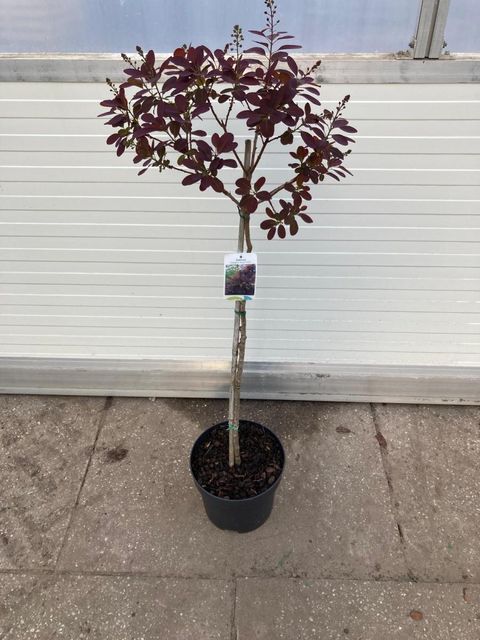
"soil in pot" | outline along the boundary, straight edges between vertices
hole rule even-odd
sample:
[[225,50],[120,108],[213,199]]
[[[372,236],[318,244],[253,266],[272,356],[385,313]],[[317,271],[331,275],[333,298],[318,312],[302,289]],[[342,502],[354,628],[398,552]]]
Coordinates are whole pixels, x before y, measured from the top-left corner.
[[228,462],[228,431],[225,424],[221,424],[212,429],[209,435],[192,453],[192,470],[198,483],[207,491],[215,496],[227,499],[236,500],[253,497],[262,493],[272,486],[281,473],[283,466],[283,452],[277,441],[264,429],[260,425],[242,420],[240,424],[239,437],[240,441],[241,461],[240,465],[230,468]]

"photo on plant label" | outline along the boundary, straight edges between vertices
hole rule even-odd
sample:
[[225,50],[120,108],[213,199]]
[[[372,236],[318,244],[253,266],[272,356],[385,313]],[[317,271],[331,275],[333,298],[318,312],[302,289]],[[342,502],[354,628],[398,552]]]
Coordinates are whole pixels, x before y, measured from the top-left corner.
[[255,292],[256,264],[251,263],[239,264],[228,264],[225,268],[225,296],[253,296]]

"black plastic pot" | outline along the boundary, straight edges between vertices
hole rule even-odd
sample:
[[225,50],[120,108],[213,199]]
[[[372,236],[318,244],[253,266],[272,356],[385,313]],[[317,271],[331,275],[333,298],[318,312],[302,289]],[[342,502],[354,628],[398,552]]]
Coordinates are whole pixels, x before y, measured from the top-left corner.
[[285,455],[283,447],[277,436],[269,429],[251,421],[240,421],[240,428],[248,428],[249,423],[260,427],[270,434],[278,444],[282,454],[282,470],[273,484],[264,492],[256,496],[243,499],[231,500],[215,496],[204,489],[198,482],[192,468],[192,458],[197,447],[201,445],[210,435],[211,431],[219,426],[227,427],[227,421],[209,428],[198,437],[192,448],[190,459],[190,468],[195,484],[201,495],[207,515],[211,522],[221,529],[232,530],[241,533],[252,531],[264,524],[270,515],[273,505],[275,492],[281,480],[285,463]]

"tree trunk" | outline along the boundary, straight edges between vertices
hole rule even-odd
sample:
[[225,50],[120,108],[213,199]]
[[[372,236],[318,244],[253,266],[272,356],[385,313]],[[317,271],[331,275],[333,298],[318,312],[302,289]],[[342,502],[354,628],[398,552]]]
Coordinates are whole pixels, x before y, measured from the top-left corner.
[[[239,443],[240,393],[245,352],[246,338],[246,301],[235,301],[235,307],[234,328],[232,346],[231,380],[230,385],[228,420],[229,438],[229,467],[240,464],[241,460]],[[249,237],[249,214],[239,210],[239,232],[237,249],[238,253],[244,253],[245,236]],[[245,144],[244,163],[245,171],[243,175],[247,175],[251,160],[251,141],[247,140]]]

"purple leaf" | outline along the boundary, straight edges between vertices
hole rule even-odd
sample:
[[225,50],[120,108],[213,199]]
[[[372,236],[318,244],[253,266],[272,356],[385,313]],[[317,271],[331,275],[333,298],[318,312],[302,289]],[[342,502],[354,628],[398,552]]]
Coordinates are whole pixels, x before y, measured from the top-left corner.
[[309,134],[308,132],[302,131],[301,136],[303,140],[307,146],[313,149],[315,149],[317,145],[317,141],[316,138]]
[[211,185],[214,190],[219,193],[222,193],[223,191],[224,186],[222,182],[219,178],[215,177],[211,179],[213,180]]
[[298,74],[298,67],[294,59],[289,56],[286,59],[287,64],[293,73],[296,75]]
[[108,137],[106,141],[107,145],[110,145],[116,142],[121,136],[117,133],[113,133]]
[[249,180],[245,178],[238,178],[235,183],[237,187],[236,192],[237,194],[241,195],[245,195],[249,193],[250,191],[251,184]]
[[354,127],[347,125],[340,125],[336,124],[334,128],[338,128],[347,133],[353,133],[351,134],[357,133],[357,129],[354,128]]
[[347,146],[350,142],[354,142],[354,140],[340,134],[334,134],[333,136],[332,134],[332,139],[339,144],[343,146]]
[[192,175],[188,175],[182,180],[182,184],[186,186],[191,185],[197,182],[201,179],[201,176],[196,174],[190,174]]
[[271,229],[271,228],[276,226],[276,222],[274,220],[270,219],[265,219],[267,220],[262,221],[260,225],[260,228],[264,230],[266,230]]
[[303,213],[300,213],[299,216],[304,222],[309,223],[313,223],[313,219],[307,214]]
[[258,206],[258,202],[255,196],[251,195],[246,195],[241,198],[240,204],[240,208],[244,211],[248,213],[254,213]]
[[256,192],[260,190],[262,188],[266,181],[266,178],[262,176],[254,183],[254,189]]
[[289,225],[290,231],[290,235],[292,236],[296,235],[299,229],[299,227],[297,222],[294,218]]
[[148,66],[153,67],[155,62],[155,55],[153,50],[149,50],[147,54],[146,55],[146,62]]
[[247,54],[252,54],[265,55],[265,51],[263,48],[259,47],[253,47],[244,51]]
[[259,201],[266,201],[270,200],[270,192],[265,190],[264,190],[256,193],[256,196]]

